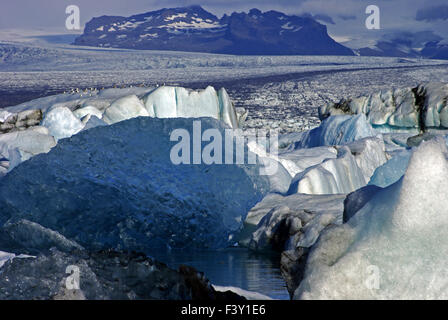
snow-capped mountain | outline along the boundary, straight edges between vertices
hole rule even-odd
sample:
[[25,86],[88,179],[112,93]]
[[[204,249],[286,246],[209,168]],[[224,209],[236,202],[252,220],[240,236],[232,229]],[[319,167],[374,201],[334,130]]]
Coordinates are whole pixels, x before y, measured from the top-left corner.
[[164,9],[128,17],[112,16],[104,16],[93,19],[87,23],[83,34],[75,40],[75,45],[82,45],[104,47],[140,49],[167,50],[236,54],[283,54],[316,55],[354,55],[351,49],[343,46],[335,41],[328,35],[326,26],[319,23],[311,17],[290,16],[274,11],[262,12],[255,8],[246,13],[233,13],[219,18],[198,6]]
[[410,58],[448,59],[448,45],[443,40],[443,38],[431,31],[423,31],[414,33],[410,32],[394,32],[384,35],[373,47],[366,47],[355,50],[359,55],[364,56],[397,57]]

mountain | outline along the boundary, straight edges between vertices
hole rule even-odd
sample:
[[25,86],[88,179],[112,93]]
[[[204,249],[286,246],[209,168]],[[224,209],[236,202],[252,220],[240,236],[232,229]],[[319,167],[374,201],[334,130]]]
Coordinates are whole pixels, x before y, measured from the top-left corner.
[[233,13],[219,18],[198,6],[188,7],[163,9],[129,17],[113,16],[105,16],[94,18],[86,24],[84,33],[74,41],[74,45],[138,49],[186,51],[230,54],[251,55],[354,55],[352,50],[336,42],[328,35],[326,26],[317,22],[312,16],[291,16],[275,11],[262,12],[255,8],[246,13]]
[[428,58],[435,59],[447,59],[448,61],[448,44],[443,44],[438,41],[433,41],[435,42],[430,42],[425,45],[421,52],[423,56]]
[[448,45],[441,42],[444,39],[431,31],[423,31],[421,32],[397,32],[384,35],[373,47],[366,47],[355,50],[356,53],[362,56],[376,56],[389,57],[418,58],[441,59],[448,59]]

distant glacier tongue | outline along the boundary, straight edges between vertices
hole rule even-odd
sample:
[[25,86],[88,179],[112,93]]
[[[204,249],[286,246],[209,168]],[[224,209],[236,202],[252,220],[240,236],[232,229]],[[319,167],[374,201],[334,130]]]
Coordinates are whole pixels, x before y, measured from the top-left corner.
[[[56,231],[90,249],[101,249],[108,248],[143,251],[150,254],[151,250],[166,248],[222,248],[231,244],[232,235],[239,230],[249,209],[260,200],[268,188],[268,181],[257,174],[258,165],[173,165],[170,160],[170,132],[177,128],[192,129],[193,119],[159,119],[140,117],[105,127],[98,127],[60,141],[58,145],[47,154],[41,154],[22,164],[0,181],[0,226],[11,218],[24,218]],[[223,131],[225,127],[219,121],[209,118],[201,118],[203,129],[214,128]]]

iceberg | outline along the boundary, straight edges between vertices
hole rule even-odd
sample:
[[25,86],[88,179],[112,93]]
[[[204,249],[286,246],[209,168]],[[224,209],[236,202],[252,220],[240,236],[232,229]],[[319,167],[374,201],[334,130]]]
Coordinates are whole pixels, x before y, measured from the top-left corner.
[[[259,175],[260,165],[176,165],[171,162],[170,153],[175,142],[169,140],[172,131],[179,128],[192,131],[194,119],[159,119],[147,117],[139,117],[107,126],[96,127],[60,141],[49,153],[36,156],[16,168],[0,180],[0,226],[10,219],[25,219],[57,232],[68,239],[75,241],[87,249],[103,249],[108,248],[132,250],[150,253],[152,249],[185,248],[221,248],[233,244],[232,240],[239,231],[250,208],[260,201],[270,188],[268,178]],[[224,135],[225,126],[222,122],[209,118],[201,118],[202,130],[217,129]]]
[[445,143],[441,138],[422,143],[413,153],[404,176],[394,184],[377,192],[345,225],[329,227],[325,230],[309,254],[304,278],[294,295],[294,299],[448,299],[448,271],[446,267],[448,244],[448,199],[445,193],[448,187],[448,151]]
[[410,130],[415,129],[425,130],[427,128],[448,128],[448,108],[446,104],[448,97],[448,84],[440,83],[427,83],[413,88],[395,89],[379,92],[368,96],[343,99],[336,103],[332,103],[319,108],[319,118],[324,119],[333,115],[350,114],[365,114],[369,122],[381,131],[386,131],[404,129]]
[[385,151],[384,142],[378,138],[366,138],[337,148],[337,158],[328,158],[321,163],[310,167],[299,173],[293,178],[287,194],[301,193],[308,194],[347,194],[366,185],[376,168],[387,162]]
[[178,87],[162,86],[150,92],[143,97],[143,102],[150,116],[160,118],[170,118],[183,117],[187,118],[204,117],[211,117],[222,121],[232,128],[238,128],[240,120],[232,103],[224,87],[218,93],[214,88],[210,86],[201,91],[192,91],[182,87]]

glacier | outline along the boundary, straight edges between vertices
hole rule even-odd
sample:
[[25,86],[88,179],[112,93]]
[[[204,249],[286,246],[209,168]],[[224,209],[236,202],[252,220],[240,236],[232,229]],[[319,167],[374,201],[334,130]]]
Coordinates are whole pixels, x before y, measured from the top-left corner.
[[328,228],[323,233],[309,255],[304,278],[294,295],[294,299],[448,299],[448,294],[446,290],[448,273],[445,267],[447,246],[448,204],[445,191],[448,187],[448,152],[444,139],[437,138],[423,143],[413,152],[405,174],[399,181],[379,191],[345,224]]
[[[50,152],[36,156],[17,167],[0,180],[0,226],[11,219],[25,219],[55,231],[89,249],[114,248],[118,250],[133,250],[150,253],[152,249],[183,248],[221,248],[233,244],[232,240],[239,231],[248,212],[270,189],[269,179],[259,175],[260,165],[173,165],[170,159],[170,150],[174,143],[170,139],[170,132],[179,127],[191,131],[193,119],[161,119],[146,117],[139,117],[107,126],[96,127],[60,141]],[[222,122],[209,118],[200,118],[203,130],[214,128],[222,132],[227,127]]]

